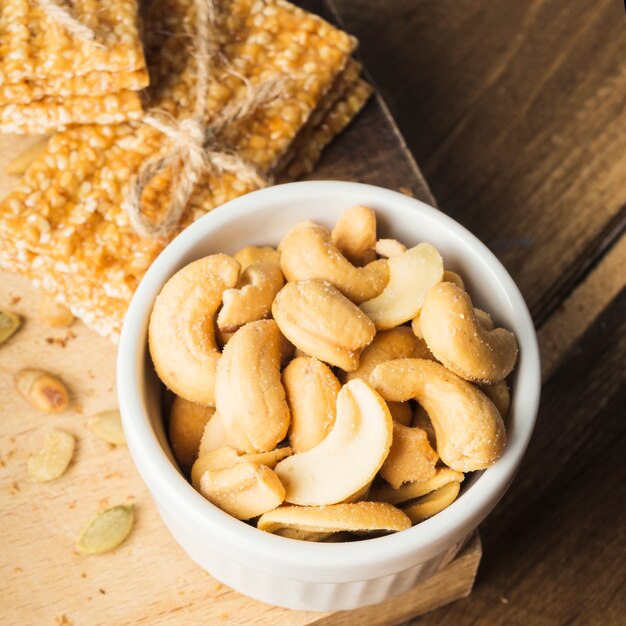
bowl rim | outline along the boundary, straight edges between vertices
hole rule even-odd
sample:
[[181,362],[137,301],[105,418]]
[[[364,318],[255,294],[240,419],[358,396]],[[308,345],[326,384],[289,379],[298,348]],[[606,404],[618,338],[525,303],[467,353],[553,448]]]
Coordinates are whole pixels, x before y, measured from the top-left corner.
[[[371,578],[393,573],[430,559],[466,537],[485,517],[508,488],[531,437],[537,414],[540,392],[540,365],[537,338],[528,308],[514,281],[494,254],[470,232],[450,217],[421,201],[391,190],[361,183],[337,181],[307,181],[277,185],[252,192],[221,205],[186,228],[160,253],[141,281],[133,297],[125,318],[118,348],[117,365],[117,389],[124,430],[132,457],[143,479],[160,507],[166,500],[178,513],[177,518],[211,538],[210,547],[238,561],[270,574],[286,571],[292,579],[315,580],[331,578],[335,581]],[[309,543],[265,533],[226,514],[199,495],[171,462],[156,437],[140,393],[147,353],[147,322],[155,297],[186,253],[213,229],[288,198],[294,200],[363,195],[363,202],[418,211],[423,219],[436,222],[480,258],[504,292],[518,319],[516,334],[523,355],[518,365],[517,386],[512,397],[516,410],[524,414],[499,461],[481,474],[471,488],[472,498],[461,497],[439,514],[405,531],[361,541],[341,543]],[[523,408],[517,396],[524,386]]]

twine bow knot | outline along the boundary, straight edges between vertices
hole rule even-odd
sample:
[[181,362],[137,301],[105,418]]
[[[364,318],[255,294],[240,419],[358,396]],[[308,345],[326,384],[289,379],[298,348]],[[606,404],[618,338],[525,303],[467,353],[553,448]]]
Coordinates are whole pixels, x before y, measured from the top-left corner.
[[[169,152],[145,162],[131,186],[123,206],[136,233],[141,237],[164,238],[170,235],[177,227],[198,179],[201,174],[212,170],[220,174],[227,172],[235,175],[241,181],[263,187],[270,183],[269,179],[261,175],[254,166],[220,144],[220,133],[226,127],[251,114],[260,106],[267,104],[278,97],[284,82],[280,79],[268,80],[253,88],[247,79],[239,74],[219,55],[214,42],[218,39],[216,35],[216,14],[213,0],[195,0],[196,16],[195,56],[197,65],[195,102],[194,111],[190,117],[177,119],[166,112],[155,110],[144,116],[143,121],[162,133],[169,139],[171,145]],[[207,123],[207,95],[212,61],[222,60],[228,72],[240,78],[246,86],[246,94],[242,101],[230,102]],[[143,191],[151,180],[171,165],[174,165],[169,206],[160,222],[156,223],[144,217],[141,206]]]
[[[206,126],[199,117],[189,117],[178,120],[165,112],[155,111],[145,116],[143,121],[162,133],[169,139],[171,146],[165,155],[148,160],[142,167],[131,185],[123,207],[127,211],[131,225],[140,237],[166,238],[178,225],[200,174],[213,170],[219,173],[228,172],[236,175],[238,179],[259,187],[265,186],[271,181],[259,173],[256,168],[236,154],[220,146],[218,136],[220,131],[229,124],[247,115],[261,104],[275,97],[276,83],[267,81],[256,90],[248,89],[248,95],[243,102],[225,107],[222,113]],[[172,165],[180,165],[173,170],[172,188],[170,202],[164,218],[158,224],[144,217],[141,207],[143,192],[152,179]]]
[[88,26],[82,23],[71,14],[66,4],[60,0],[36,0],[36,3],[39,7],[49,18],[62,27],[69,33],[80,40],[88,41],[99,47],[101,44],[96,39],[96,33]]
[[[145,115],[142,121],[164,134],[171,144],[167,153],[145,162],[131,185],[123,206],[136,233],[141,237],[164,238],[171,234],[178,225],[200,175],[212,170],[218,173],[228,172],[236,175],[239,180],[261,187],[267,185],[271,180],[262,176],[255,167],[221,145],[219,139],[220,132],[227,126],[243,118],[276,98],[282,85],[282,80],[268,80],[253,88],[247,79],[236,72],[222,59],[228,72],[240,78],[246,85],[246,97],[240,102],[230,102],[206,125],[207,95],[211,63],[220,58],[216,46],[216,15],[214,0],[195,0],[196,15],[195,54],[197,65],[195,104],[193,113],[189,118],[177,119],[165,111],[153,110]],[[142,212],[142,195],[150,181],[173,165],[170,203],[161,221],[157,223],[147,219]],[[96,33],[69,14],[65,0],[35,0],[43,11],[79,39],[94,41]]]

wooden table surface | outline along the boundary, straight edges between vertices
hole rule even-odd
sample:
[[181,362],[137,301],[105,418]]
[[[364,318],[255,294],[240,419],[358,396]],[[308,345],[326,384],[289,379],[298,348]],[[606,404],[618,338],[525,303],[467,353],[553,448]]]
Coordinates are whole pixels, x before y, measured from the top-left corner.
[[389,105],[442,210],[470,228],[499,256],[520,286],[538,327],[542,352],[544,385],[540,412],[533,440],[512,488],[481,528],[484,556],[472,596],[413,621],[421,625],[614,625],[626,623],[626,570],[623,559],[626,548],[625,396],[626,318],[626,25],[623,2],[616,0],[393,0],[336,0],[346,26],[361,39],[361,56]]
[[[543,357],[544,387],[540,415],[533,440],[512,488],[482,527],[484,555],[472,596],[413,621],[421,625],[623,625],[626,612],[624,553],[626,546],[624,447],[624,358],[626,354],[624,270],[626,266],[626,37],[623,4],[617,0],[392,0],[336,0],[347,28],[361,39],[361,53],[373,78],[385,96],[442,209],[476,233],[501,258],[522,289],[538,327]],[[88,586],[94,593],[81,599],[132,618],[139,607],[117,601],[129,579],[121,577],[99,592],[101,572],[89,561],[83,580],[67,575],[75,557],[65,549],[86,511],[96,507],[109,477],[103,472],[69,527],[58,537],[58,520],[50,510],[48,551],[39,551],[35,560],[67,572],[57,583],[67,594],[39,612],[50,617],[65,612],[64,603]],[[182,623],[179,610],[189,617],[190,598],[175,595],[195,584],[197,568],[171,561],[172,584],[151,594],[151,608],[170,623]],[[133,570],[139,572],[142,534],[168,541],[155,515],[143,515],[136,534],[120,552],[120,558],[130,554]],[[203,598],[231,617],[238,614],[238,598],[217,587],[205,590]],[[113,399],[112,386],[96,398],[86,384],[86,413]],[[127,492],[149,511],[146,498],[130,464],[119,481],[132,480],[138,489]],[[31,563],[7,563],[5,583],[27,571]],[[374,165],[385,166],[377,154],[369,154],[364,175],[377,183]],[[47,582],[42,579],[31,589],[17,583],[17,596],[34,598]],[[81,453],[85,467],[96,443],[86,438]],[[263,612],[258,605],[255,614],[274,624],[279,610]],[[40,352],[54,359],[54,347],[39,339]],[[397,174],[398,184],[414,175],[408,165]],[[69,495],[61,494],[68,502],[49,501],[46,506],[75,506]],[[21,511],[34,519],[40,512],[33,503]],[[350,138],[333,148],[336,157],[350,145]],[[25,461],[21,456],[7,464],[6,473]],[[356,123],[376,133],[366,116]],[[137,577],[139,588],[151,587],[151,580]],[[52,563],[58,550],[68,562]],[[126,463],[123,451],[113,450],[120,463]],[[69,479],[80,480],[80,465]],[[40,333],[32,324],[25,332]],[[88,353],[95,363],[102,356]],[[83,331],[72,341],[79,345]]]

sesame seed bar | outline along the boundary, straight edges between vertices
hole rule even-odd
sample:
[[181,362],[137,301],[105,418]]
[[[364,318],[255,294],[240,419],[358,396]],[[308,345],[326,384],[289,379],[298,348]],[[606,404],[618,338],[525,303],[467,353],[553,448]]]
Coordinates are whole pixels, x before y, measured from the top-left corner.
[[[61,301],[99,333],[116,338],[130,298],[142,276],[166,242],[141,238],[132,230],[122,206],[129,184],[147,158],[163,154],[168,144],[159,132],[139,121],[116,125],[72,127],[51,138],[45,153],[32,164],[11,194],[0,203],[0,264],[24,273],[37,285]],[[345,67],[356,41],[319,18],[281,0],[233,0],[223,3],[219,27],[222,52],[238,73],[255,85],[268,78],[280,76],[285,80],[281,99],[256,110],[255,114],[228,126],[219,137],[220,145],[235,151],[263,172],[271,174]],[[193,24],[194,8],[192,0],[154,0],[147,6],[146,47],[151,72],[150,103],[182,118],[194,109],[195,69],[189,32],[180,34],[180,23]],[[224,202],[253,189],[229,173],[208,172],[200,177],[181,222],[181,228]],[[217,64],[207,91],[208,120],[219,113],[229,101],[243,98],[246,89],[241,78]],[[158,220],[162,215],[170,189],[172,170],[165,170],[146,187],[142,203],[146,215]]]
[[294,157],[301,147],[307,143],[311,135],[319,126],[338,101],[342,99],[357,82],[361,71],[361,64],[351,58],[342,72],[338,74],[330,88],[320,100],[307,121],[276,164],[275,172],[283,172],[286,166]]
[[146,69],[134,71],[113,73],[109,72],[95,71],[84,75],[67,77],[51,76],[44,80],[22,81],[17,83],[0,85],[0,106],[7,104],[17,103],[22,104],[40,100],[46,97],[89,96],[101,96],[126,90],[138,91],[146,87],[149,83],[149,76]]
[[137,26],[138,10],[138,0],[73,0],[70,7],[72,16],[95,32],[96,41],[83,41],[73,36],[51,18],[35,3],[28,0],[3,0],[0,4],[0,84],[15,84],[25,80],[45,80],[51,76],[69,77],[86,74],[94,71],[121,72],[137,71],[145,68],[145,60]]
[[7,104],[0,107],[0,132],[20,134],[41,134],[57,129],[62,129],[71,124],[110,124],[140,118],[143,112],[140,95],[135,91],[125,91],[98,96],[47,97],[24,104]]
[[314,128],[308,133],[300,137],[295,141],[291,154],[291,159],[282,170],[278,182],[293,180],[312,172],[324,149],[338,135],[346,128],[363,107],[373,92],[372,86],[362,80],[358,80],[354,85],[350,86],[340,99],[338,99],[319,125]]

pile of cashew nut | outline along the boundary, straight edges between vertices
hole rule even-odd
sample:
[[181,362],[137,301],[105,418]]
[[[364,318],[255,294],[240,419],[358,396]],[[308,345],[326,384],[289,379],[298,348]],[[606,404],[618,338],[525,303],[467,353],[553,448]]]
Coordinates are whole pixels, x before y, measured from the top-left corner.
[[175,396],[169,415],[168,431],[174,457],[195,488],[217,507],[268,532],[307,541],[338,541],[403,530],[434,515],[455,501],[466,472],[485,469],[497,461],[506,445],[505,420],[511,398],[506,380],[516,364],[518,348],[513,333],[495,326],[490,314],[475,308],[459,274],[444,270],[444,261],[433,245],[425,242],[408,249],[396,240],[378,239],[375,212],[357,205],[347,210],[332,230],[308,221],[289,229],[277,248],[248,246],[232,256],[218,253],[189,263],[169,279],[157,297],[149,322],[149,348],[157,374]]

